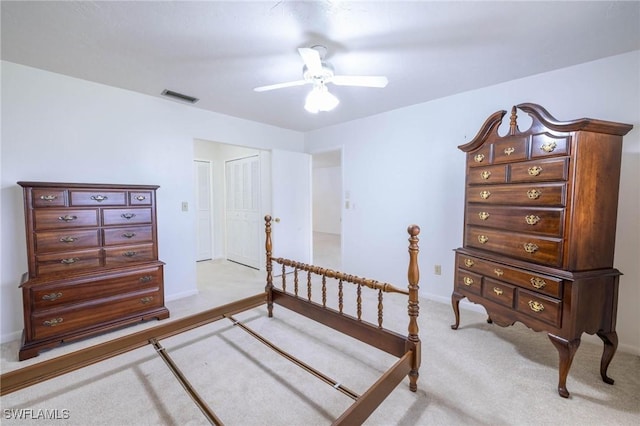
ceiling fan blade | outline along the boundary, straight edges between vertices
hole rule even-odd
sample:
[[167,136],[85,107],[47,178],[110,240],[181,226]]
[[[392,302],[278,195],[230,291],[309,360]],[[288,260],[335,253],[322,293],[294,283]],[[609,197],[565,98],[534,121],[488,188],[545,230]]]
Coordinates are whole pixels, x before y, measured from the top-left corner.
[[264,86],[254,88],[254,91],[259,92],[267,91],[272,90],[284,88],[291,87],[299,86],[308,83],[304,80],[297,80],[299,81],[294,81]]
[[312,48],[299,48],[298,50],[308,71],[313,75],[320,74],[322,73],[322,64],[319,52]]
[[331,78],[331,83],[341,86],[357,86],[364,87],[383,88],[387,86],[388,82],[387,77],[383,76],[348,76],[338,75]]

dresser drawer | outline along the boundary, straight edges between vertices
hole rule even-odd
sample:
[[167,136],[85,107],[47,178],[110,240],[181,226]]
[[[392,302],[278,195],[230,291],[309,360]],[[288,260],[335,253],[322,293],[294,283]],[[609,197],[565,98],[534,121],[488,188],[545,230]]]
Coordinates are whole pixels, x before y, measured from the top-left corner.
[[154,255],[153,244],[144,244],[140,245],[122,246],[105,248],[105,266],[109,267],[113,267],[126,264],[156,260]]
[[66,207],[66,191],[62,189],[51,189],[41,188],[35,189],[35,187],[32,191],[32,203],[35,208],[50,207]]
[[467,154],[467,164],[471,167],[485,166],[492,163],[492,145],[486,145],[477,150]]
[[557,327],[561,327],[562,301],[543,296],[539,294],[520,289],[519,288],[518,292],[516,309],[521,312],[536,319],[549,323]]
[[560,158],[516,163],[509,165],[510,171],[510,182],[516,183],[523,182],[561,181],[566,181],[568,178],[568,172],[569,158]]
[[462,269],[457,269],[455,282],[457,288],[475,293],[480,295],[482,291],[482,276],[478,274]]
[[473,184],[481,184],[502,183],[506,183],[506,174],[507,166],[503,165],[497,165],[493,166],[488,166],[469,168],[468,171],[468,183]]
[[527,289],[554,297],[558,298],[562,298],[563,281],[558,278],[545,275],[537,274],[533,271],[529,271],[511,267],[458,253],[456,255],[456,263],[458,268],[466,269],[475,273],[494,278]]
[[537,134],[532,136],[531,149],[531,158],[570,155],[570,136],[557,137],[547,134]]
[[34,225],[35,230],[71,228],[82,227],[93,227],[98,225],[98,209],[71,209],[59,210],[37,209],[33,211]]
[[528,143],[527,145],[528,136],[523,137],[512,137],[506,138],[493,144],[493,163],[503,163],[526,160],[528,153]]
[[543,183],[539,184],[520,184],[468,186],[466,193],[467,201],[473,203],[510,205],[551,206],[565,206],[566,202],[566,184],[562,183]]
[[152,195],[151,191],[140,191],[138,192],[129,192],[129,204],[133,206],[134,205],[152,205]]
[[163,306],[163,295],[157,290],[150,289],[120,295],[115,297],[107,298],[96,301],[89,301],[75,305],[66,309],[59,309],[54,312],[44,311],[32,315],[33,339],[43,339],[60,335],[64,333],[77,331],[116,320],[120,320],[124,317]]
[[86,230],[70,229],[69,230],[61,231],[39,232],[35,233],[35,250],[37,254],[41,254],[47,252],[75,250],[89,248],[96,248],[100,247],[99,230],[95,229]]
[[136,224],[151,223],[151,208],[131,208],[127,209],[102,209],[103,221],[103,225],[107,226],[116,225],[123,225]]
[[89,300],[95,300],[146,289],[159,289],[162,284],[162,271],[161,267],[145,270],[138,270],[134,273],[113,275],[105,279],[80,279],[57,282],[51,285],[30,287],[29,292],[29,298],[33,306],[32,313],[58,306],[75,304]]
[[88,191],[72,190],[70,193],[70,206],[91,206],[108,205],[110,206],[115,205],[126,205],[126,192],[122,191]]
[[473,204],[467,207],[467,224],[472,225],[502,229],[517,232],[532,233],[554,237],[562,237],[565,214],[565,210],[561,208],[508,207],[504,206],[482,205]]
[[503,282],[487,278],[485,278],[484,281],[482,294],[485,298],[510,308],[513,308],[515,297],[516,287],[510,285]]
[[66,272],[73,272],[100,267],[101,265],[101,249],[92,249],[94,250],[70,251],[39,255],[36,256],[36,266],[38,274],[44,274]]
[[105,246],[127,244],[134,244],[142,242],[149,242],[153,240],[152,227],[150,226],[125,227],[121,228],[108,228],[103,230],[104,236],[104,242]]
[[562,259],[562,239],[543,238],[532,235],[510,233],[484,228],[479,228],[467,226],[465,234],[465,246],[473,247],[509,256],[544,265],[560,267]]

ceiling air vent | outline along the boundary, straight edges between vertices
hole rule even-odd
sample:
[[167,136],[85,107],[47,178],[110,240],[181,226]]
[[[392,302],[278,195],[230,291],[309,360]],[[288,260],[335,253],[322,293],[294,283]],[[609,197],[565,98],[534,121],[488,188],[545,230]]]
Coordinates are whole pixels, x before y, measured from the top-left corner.
[[194,97],[179,93],[174,91],[168,90],[164,89],[166,90],[163,90],[162,95],[168,97],[182,101],[191,103],[193,104],[199,101],[199,99]]

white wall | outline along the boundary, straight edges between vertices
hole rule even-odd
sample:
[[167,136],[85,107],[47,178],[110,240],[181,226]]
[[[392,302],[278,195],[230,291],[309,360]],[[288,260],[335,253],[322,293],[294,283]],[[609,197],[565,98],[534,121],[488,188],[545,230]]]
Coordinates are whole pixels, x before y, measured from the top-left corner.
[[0,296],[0,337],[2,341],[18,338],[22,327],[22,301],[18,287],[21,275],[27,270],[24,218],[21,189],[16,183],[20,180],[39,181],[148,184],[160,185],[157,196],[158,216],[159,258],[165,262],[165,292],[168,300],[196,292],[195,261],[195,211],[181,212],[181,201],[195,207],[193,168],[193,141],[197,138],[262,149],[275,148],[302,152],[304,134],[209,112],[173,101],[156,98],[60,75],[7,62],[2,62],[2,152],[1,221],[2,246]]
[[[350,193],[351,208],[343,211],[343,269],[351,273],[395,283],[406,283],[407,245],[406,227],[414,222],[421,227],[421,294],[448,304],[453,287],[454,249],[462,244],[465,155],[456,147],[471,140],[490,114],[523,102],[533,102],[542,105],[560,121],[588,117],[634,124],[634,129],[624,138],[615,266],[622,271],[617,326],[621,349],[640,353],[640,231],[638,218],[640,194],[640,51],[622,55],[460,94],[305,134],[306,151],[312,153],[336,146],[343,146],[343,190]],[[521,113],[520,129],[527,129],[528,116]],[[433,274],[435,264],[442,265],[442,276]],[[509,124],[505,119],[503,129]]]

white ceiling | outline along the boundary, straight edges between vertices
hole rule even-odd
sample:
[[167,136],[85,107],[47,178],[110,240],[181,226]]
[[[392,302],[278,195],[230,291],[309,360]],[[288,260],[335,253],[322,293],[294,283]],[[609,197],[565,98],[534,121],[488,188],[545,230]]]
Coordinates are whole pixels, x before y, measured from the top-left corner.
[[[514,79],[640,49],[640,2],[608,1],[494,2],[390,1],[285,1],[141,1],[119,2],[89,1],[52,1],[34,2],[1,0],[1,59],[155,96],[167,89],[200,98],[193,107],[300,131],[307,131]],[[302,63],[296,48],[321,44],[328,47],[327,59],[341,75],[387,75],[390,84],[384,89],[329,86],[342,103],[333,111],[313,115],[302,109],[309,85],[258,93],[253,87],[302,79]]]

